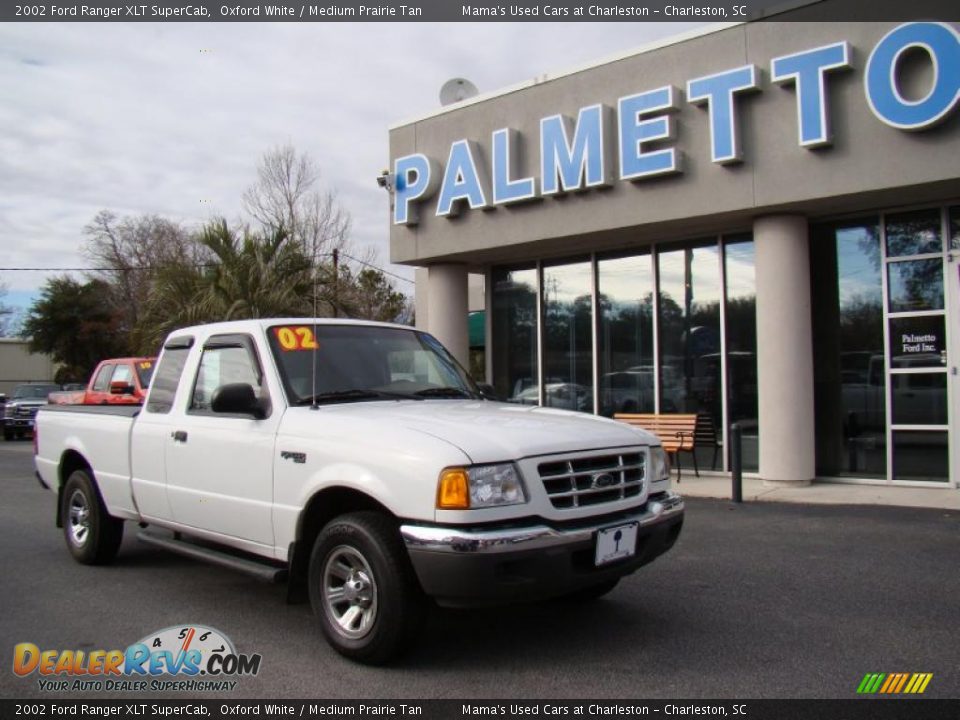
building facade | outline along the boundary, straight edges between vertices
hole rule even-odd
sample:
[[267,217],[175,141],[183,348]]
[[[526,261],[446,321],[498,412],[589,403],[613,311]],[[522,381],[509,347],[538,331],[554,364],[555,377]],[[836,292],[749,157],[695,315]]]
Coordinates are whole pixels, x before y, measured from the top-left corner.
[[29,341],[21,338],[0,338],[0,394],[9,396],[19,384],[39,381],[52,382],[56,371],[56,365],[51,358],[45,355],[31,353],[29,349]]
[[730,425],[742,428],[745,468],[773,484],[805,484],[820,479],[956,488],[960,482],[960,94],[960,32],[951,22],[794,23],[785,20],[714,27],[596,65],[473,99],[391,128],[391,260],[426,268],[429,330],[465,359],[468,272],[486,275],[487,379],[509,400],[609,415],[619,412],[696,412],[716,438],[697,449],[700,469],[727,469]]

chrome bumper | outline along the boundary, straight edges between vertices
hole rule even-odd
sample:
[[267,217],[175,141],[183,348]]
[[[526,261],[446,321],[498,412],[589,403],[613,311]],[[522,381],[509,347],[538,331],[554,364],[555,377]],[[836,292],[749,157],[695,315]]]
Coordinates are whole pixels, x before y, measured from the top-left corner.
[[481,531],[461,530],[451,526],[435,527],[405,524],[400,527],[401,536],[409,550],[436,552],[460,555],[493,555],[543,549],[574,544],[591,540],[597,531],[613,524],[639,523],[640,529],[649,528],[683,513],[684,505],[682,497],[670,491],[649,500],[644,510],[633,515],[622,516],[613,523],[608,521],[594,525],[568,530],[557,530],[548,526],[538,525],[524,528]]

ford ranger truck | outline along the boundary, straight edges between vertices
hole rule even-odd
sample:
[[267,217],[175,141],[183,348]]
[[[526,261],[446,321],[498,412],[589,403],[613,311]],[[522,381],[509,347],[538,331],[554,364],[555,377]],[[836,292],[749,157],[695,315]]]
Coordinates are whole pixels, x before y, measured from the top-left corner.
[[414,641],[429,598],[444,606],[470,607],[562,596],[597,597],[674,545],[682,527],[684,501],[671,491],[667,457],[655,436],[621,423],[577,412],[490,401],[437,339],[409,327],[359,321],[276,319],[219,323],[176,330],[165,341],[144,406],[47,406],[39,413],[36,462],[40,482],[56,494],[56,521],[75,560],[87,564],[108,563],[119,551],[125,520],[145,526],[138,536],[146,542],[272,580],[287,579],[290,598],[308,597],[326,639],[340,654],[365,663],[383,663]]

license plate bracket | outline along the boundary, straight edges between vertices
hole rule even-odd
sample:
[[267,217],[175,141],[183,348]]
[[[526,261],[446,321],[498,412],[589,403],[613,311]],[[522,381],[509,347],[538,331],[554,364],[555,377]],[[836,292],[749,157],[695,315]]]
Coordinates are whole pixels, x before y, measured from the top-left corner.
[[595,566],[601,566],[625,558],[631,557],[636,553],[637,538],[639,523],[633,522],[602,529],[597,532],[595,556]]

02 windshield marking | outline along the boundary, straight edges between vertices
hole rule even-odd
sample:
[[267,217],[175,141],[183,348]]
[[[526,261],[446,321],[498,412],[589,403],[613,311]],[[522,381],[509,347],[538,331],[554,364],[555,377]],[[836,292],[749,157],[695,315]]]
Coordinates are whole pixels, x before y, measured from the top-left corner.
[[267,335],[291,405],[297,406],[383,400],[476,399],[482,397],[474,382],[454,358],[431,336],[416,330],[390,326],[311,323],[300,327],[312,329],[314,342],[307,346],[282,344],[281,332],[286,326],[273,327]]

